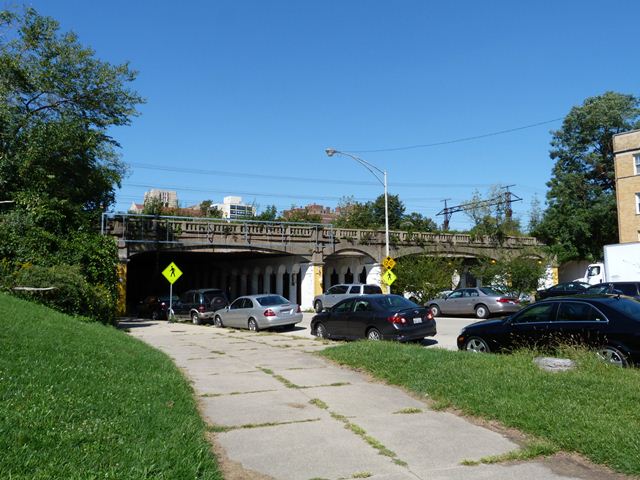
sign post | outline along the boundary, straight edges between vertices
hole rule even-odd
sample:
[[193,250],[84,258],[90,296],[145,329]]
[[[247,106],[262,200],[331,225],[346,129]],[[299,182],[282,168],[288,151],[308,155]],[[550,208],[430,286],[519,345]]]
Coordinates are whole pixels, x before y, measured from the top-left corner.
[[390,294],[390,287],[394,282],[397,278],[397,277],[392,270],[396,265],[396,261],[392,257],[388,256],[383,260],[382,264],[385,269],[385,273],[381,276],[384,283],[388,286],[388,291]]
[[167,318],[169,322],[173,322],[174,316],[172,306],[172,302],[173,298],[172,291],[173,283],[178,280],[182,274],[182,272],[173,261],[163,270],[162,275],[170,282],[169,308],[167,314]]

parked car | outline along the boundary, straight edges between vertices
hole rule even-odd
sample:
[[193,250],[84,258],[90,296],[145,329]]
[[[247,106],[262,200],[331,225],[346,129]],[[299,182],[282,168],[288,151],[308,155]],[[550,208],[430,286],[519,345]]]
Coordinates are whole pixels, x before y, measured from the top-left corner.
[[383,294],[380,285],[370,284],[337,284],[328,289],[325,293],[314,297],[313,305],[316,312],[319,313],[325,308],[332,307],[340,301],[354,295],[375,294]]
[[275,327],[293,326],[302,321],[303,316],[300,306],[291,302],[282,296],[273,294],[264,294],[260,295],[252,295],[240,297],[233,301],[229,306],[217,311],[214,316],[214,322],[217,327],[224,327],[247,328],[252,331],[258,331],[264,329]]
[[545,289],[537,290],[535,297],[536,301],[551,297],[573,295],[583,293],[585,293],[587,288],[590,286],[588,283],[580,281],[575,281],[571,282],[564,282]]
[[343,300],[332,307],[314,316],[311,321],[310,332],[319,338],[343,338],[347,339],[366,338],[373,340],[380,340],[385,339],[402,341],[419,340],[436,334],[436,323],[429,309],[419,306],[399,295],[381,294],[367,294]]
[[590,294],[620,294],[640,299],[640,282],[606,282],[590,286],[585,293]]
[[490,352],[507,351],[522,347],[548,347],[563,343],[580,344],[596,349],[601,357],[607,361],[622,366],[640,362],[640,301],[629,297],[602,295],[582,295],[567,297],[557,297],[537,302],[506,318],[476,322],[463,328],[456,340],[459,349],[477,352]]
[[200,324],[209,321],[213,321],[215,312],[225,307],[229,304],[226,295],[223,290],[214,288],[189,290],[181,294],[178,302],[173,307],[174,313],[177,320],[182,320],[189,319],[195,324]]
[[[139,302],[137,306],[137,316],[140,318],[150,318],[153,320],[166,320],[169,306],[169,295],[165,296],[149,295]],[[172,304],[178,301],[178,296],[173,296]]]
[[464,288],[455,290],[444,298],[440,299],[436,298],[429,301],[428,305],[434,317],[442,315],[474,315],[478,318],[486,318],[493,314],[501,314],[512,313],[520,309],[520,304],[518,298],[505,294],[503,294],[490,287],[480,287],[476,288]]

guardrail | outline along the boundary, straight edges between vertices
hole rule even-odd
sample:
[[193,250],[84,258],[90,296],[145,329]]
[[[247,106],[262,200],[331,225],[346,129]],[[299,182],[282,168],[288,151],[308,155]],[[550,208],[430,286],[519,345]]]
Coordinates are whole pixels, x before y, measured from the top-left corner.
[[[355,245],[384,245],[384,230],[370,230],[337,228],[330,224],[299,223],[293,222],[270,222],[250,220],[233,220],[214,218],[162,216],[122,213],[111,213],[102,215],[101,233],[111,235],[127,243],[155,243],[198,246],[216,244],[262,244],[272,246],[306,243],[316,245],[336,244],[344,242]],[[496,241],[488,237],[476,237],[467,234],[451,233],[390,231],[390,240],[392,245],[421,246],[429,244],[444,244],[478,246],[496,246]],[[508,237],[500,244],[504,247],[517,248],[542,246],[534,237]]]

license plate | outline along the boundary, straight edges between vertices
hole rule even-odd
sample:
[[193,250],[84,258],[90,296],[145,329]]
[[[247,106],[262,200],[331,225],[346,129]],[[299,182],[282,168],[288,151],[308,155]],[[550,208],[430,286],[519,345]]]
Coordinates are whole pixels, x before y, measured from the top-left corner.
[[414,323],[415,324],[422,323],[422,318],[420,317],[414,317],[413,321]]

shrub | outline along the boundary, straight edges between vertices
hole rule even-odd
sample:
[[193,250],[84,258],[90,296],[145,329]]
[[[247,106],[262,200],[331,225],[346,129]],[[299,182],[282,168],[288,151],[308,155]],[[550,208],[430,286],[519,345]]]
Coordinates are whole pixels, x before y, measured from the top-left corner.
[[40,288],[55,287],[51,290],[40,291],[22,290],[12,290],[16,295],[46,305],[62,312],[74,315],[85,315],[106,324],[115,324],[114,307],[115,303],[112,295],[107,288],[101,285],[90,285],[82,274],[79,266],[62,264],[53,267],[46,267],[35,265],[25,265],[12,276],[10,287],[27,287]]

